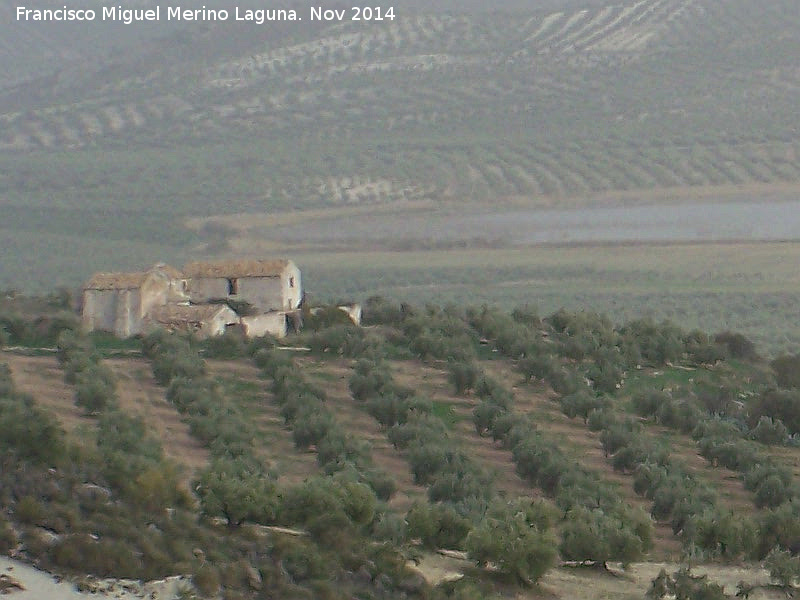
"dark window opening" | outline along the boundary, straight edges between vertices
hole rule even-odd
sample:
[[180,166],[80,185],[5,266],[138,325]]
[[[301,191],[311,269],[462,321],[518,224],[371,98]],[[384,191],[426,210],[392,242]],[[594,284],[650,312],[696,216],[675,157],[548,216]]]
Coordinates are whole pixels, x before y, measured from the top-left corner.
[[238,279],[228,279],[228,295],[238,295],[239,291]]
[[289,286],[290,288],[294,288],[294,281],[295,283],[294,277],[289,277]]

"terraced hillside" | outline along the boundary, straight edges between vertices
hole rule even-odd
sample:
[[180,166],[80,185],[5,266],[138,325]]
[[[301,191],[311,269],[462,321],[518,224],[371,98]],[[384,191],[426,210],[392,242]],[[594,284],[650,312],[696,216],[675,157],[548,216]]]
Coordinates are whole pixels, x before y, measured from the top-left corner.
[[[543,317],[528,304],[508,312],[488,307],[415,306],[372,297],[364,306],[364,326],[356,326],[333,305],[305,315],[305,329],[280,342],[268,338],[247,340],[234,332],[202,341],[189,335],[155,331],[140,339],[116,340],[105,334],[83,335],[68,317],[2,316],[4,351],[0,352],[0,411],[4,456],[3,535],[6,550],[57,572],[150,578],[192,571],[193,585],[257,596],[258,590],[318,588],[333,581],[383,592],[390,585],[433,598],[448,597],[454,586],[487,597],[572,597],[581,586],[593,586],[588,598],[641,597],[658,569],[684,562],[702,565],[733,594],[734,574],[753,587],[751,598],[771,598],[788,590],[771,587],[761,565],[778,581],[775,560],[793,561],[789,552],[798,539],[800,354],[764,360],[746,336],[730,331],[714,335],[643,317],[617,326],[600,313],[559,311]],[[359,553],[375,551],[386,560],[386,578],[372,573]],[[619,563],[627,574],[621,579],[609,573],[607,563]],[[218,577],[202,578],[209,567]]]
[[[107,206],[108,190],[128,205],[169,197],[173,210],[211,212],[220,190],[226,190],[226,210],[374,202],[413,198],[575,195],[622,189],[797,180],[800,170],[793,105],[798,79],[794,30],[800,17],[796,3],[783,1],[757,8],[743,1],[720,3],[709,0],[641,0],[608,5],[566,3],[559,9],[514,9],[490,14],[465,9],[442,14],[399,9],[393,21],[342,24],[278,23],[260,28],[227,22],[205,29],[187,28],[179,39],[161,39],[109,60],[102,71],[69,64],[69,75],[3,90],[0,144],[8,169],[9,198],[44,203],[83,192],[84,200]],[[83,149],[87,154],[64,153],[64,149]],[[25,68],[6,51],[19,71]],[[116,152],[97,155],[97,147]]]
[[[400,382],[433,399],[437,412],[446,418],[448,433],[477,464],[492,474],[495,488],[506,497],[527,496],[542,497],[541,491],[516,473],[511,453],[489,437],[478,436],[472,422],[473,411],[480,401],[476,396],[454,394],[444,365],[432,365],[414,361],[393,361],[390,366]],[[312,452],[295,449],[291,435],[269,391],[269,384],[249,361],[216,361],[209,362],[209,374],[223,386],[227,398],[246,414],[257,430],[257,452],[285,484],[296,484],[320,472]],[[556,439],[568,456],[595,472],[619,492],[624,501],[649,511],[650,501],[634,493],[632,477],[613,470],[597,433],[588,430],[582,422],[563,415],[549,390],[523,382],[512,362],[498,359],[481,363],[486,371],[513,388],[517,410],[532,419],[539,429]],[[352,361],[307,357],[299,361],[311,380],[325,386],[329,406],[349,434],[368,443],[377,465],[389,473],[399,488],[389,507],[403,515],[415,501],[425,500],[425,488],[414,483],[405,455],[393,447],[386,437],[387,431],[371,418],[362,404],[354,400],[346,383],[352,372]],[[145,420],[150,431],[159,437],[169,458],[182,465],[187,483],[208,463],[208,454],[192,436],[177,410],[164,397],[164,390],[154,384],[147,361],[136,358],[117,358],[106,361],[118,376],[118,390],[122,409]],[[3,352],[0,361],[9,365],[21,391],[29,394],[75,436],[85,436],[95,422],[74,405],[74,388],[63,382],[63,373],[53,358]],[[699,454],[695,443],[688,437],[663,428],[654,428],[652,434],[665,440],[674,459],[686,464],[691,474],[719,494],[724,509],[743,514],[754,514],[753,497],[743,486],[736,473],[722,468],[712,468]],[[654,532],[654,548],[648,555],[651,560],[678,560],[681,545],[667,524],[658,524]],[[792,469],[795,477],[800,473],[800,448],[775,448],[773,454]]]

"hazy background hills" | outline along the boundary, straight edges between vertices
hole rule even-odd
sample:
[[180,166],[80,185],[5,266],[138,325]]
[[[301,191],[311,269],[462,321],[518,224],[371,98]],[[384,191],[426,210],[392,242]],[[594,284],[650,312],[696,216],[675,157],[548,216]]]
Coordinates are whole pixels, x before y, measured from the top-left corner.
[[[475,220],[469,228],[449,218],[512,207],[517,210],[640,203],[794,201],[800,176],[797,100],[800,83],[800,5],[787,0],[756,4],[742,0],[553,1],[504,3],[503,11],[482,10],[479,2],[395,3],[393,22],[291,23],[85,24],[0,22],[0,235],[5,249],[0,286],[37,290],[78,283],[95,269],[137,268],[158,260],[180,262],[190,254],[343,251],[518,247],[529,242]],[[761,238],[744,212],[729,222],[695,229],[675,239],[709,240]],[[601,239],[574,234],[568,218],[557,238],[570,243]],[[288,223],[318,229],[314,236],[281,234]],[[322,286],[326,294],[361,294],[361,287]],[[377,220],[387,232],[364,242],[362,232]],[[436,227],[419,232],[408,214],[427,220],[431,214]],[[309,3],[288,3],[303,17]],[[441,299],[427,291],[411,290],[421,298]],[[331,217],[336,219],[336,236],[319,235],[331,229]],[[3,1],[3,10],[13,16],[14,3]],[[312,273],[321,262],[304,257]]]

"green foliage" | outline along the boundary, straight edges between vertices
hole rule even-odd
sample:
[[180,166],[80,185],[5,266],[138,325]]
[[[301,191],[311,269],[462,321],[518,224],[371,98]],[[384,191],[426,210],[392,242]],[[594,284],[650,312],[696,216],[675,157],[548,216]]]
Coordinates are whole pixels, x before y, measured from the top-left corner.
[[689,569],[683,568],[669,576],[663,568],[653,581],[645,597],[649,600],[660,600],[668,596],[674,597],[681,600],[725,600],[731,597],[724,593],[724,588],[717,584],[709,582],[707,575],[699,576],[692,575]]
[[793,355],[784,354],[771,361],[770,364],[775,373],[776,379],[779,385],[784,388],[800,388],[800,355],[797,354]]
[[129,416],[116,410],[103,413],[98,423],[97,448],[105,456],[103,468],[104,475],[117,489],[126,490],[133,486],[138,475],[149,468],[160,463],[163,459],[163,452],[159,442],[148,434],[145,424],[141,418]]
[[285,490],[282,494],[278,511],[278,521],[288,525],[303,525],[323,514],[343,513],[353,525],[363,527],[373,522],[377,505],[377,500],[372,490],[366,484],[329,477],[317,477]]
[[212,336],[206,339],[200,344],[200,348],[206,358],[215,359],[222,359],[229,360],[243,358],[248,353],[248,348],[246,340],[242,332],[235,329],[227,329],[222,335]]
[[526,381],[537,380],[548,380],[559,368],[557,360],[551,356],[547,355],[534,355],[532,356],[526,356],[518,361],[517,366],[518,369],[524,377]]
[[221,587],[221,583],[219,571],[212,565],[204,564],[197,567],[192,576],[192,583],[196,590],[204,597],[209,597],[217,595]]
[[609,408],[610,404],[608,398],[596,395],[587,389],[579,389],[578,391],[561,397],[559,400],[562,410],[567,417],[572,418],[579,417],[583,419],[584,423],[588,423],[588,418],[592,411]]
[[369,354],[382,355],[381,342],[380,338],[368,336],[365,330],[354,325],[346,315],[340,309],[335,309],[347,322],[343,324],[333,325],[315,332],[309,337],[307,343],[312,352],[319,354],[329,353],[351,357],[365,356]]
[[780,420],[791,434],[800,433],[800,390],[790,389],[792,390],[767,389],[750,404],[750,419],[753,424],[762,417],[767,417]]
[[320,307],[315,307],[313,311],[305,310],[303,317],[303,328],[315,332],[335,327],[347,328],[345,327],[356,328],[353,322],[345,312],[334,305],[327,305]]
[[506,411],[501,407],[487,401],[483,401],[473,409],[473,422],[477,433],[482,436],[494,429],[494,424],[498,417],[502,416]]
[[484,375],[478,382],[475,388],[475,393],[479,398],[496,406],[505,411],[511,409],[513,402],[513,393],[499,382],[492,378]]
[[468,519],[458,514],[453,507],[443,504],[431,504],[415,503],[405,517],[408,524],[408,536],[412,538],[419,538],[424,546],[431,549],[443,548],[450,549],[462,549],[472,525]]
[[448,365],[449,375],[449,379],[453,386],[455,395],[463,395],[475,389],[481,375],[481,371],[479,367],[471,362],[450,362]]
[[645,417],[653,417],[658,414],[661,407],[665,404],[671,401],[671,395],[663,391],[650,389],[634,394],[631,400],[634,412],[640,416]]
[[262,348],[257,350],[253,356],[253,361],[264,373],[267,377],[274,377],[277,371],[281,369],[286,369],[291,367],[293,363],[291,353],[273,348]]
[[630,346],[636,349],[636,353],[645,364],[652,366],[662,366],[668,363],[677,361],[685,350],[683,332],[676,326],[670,322],[666,321],[658,324],[649,319],[639,319],[627,323],[620,329],[620,333]]
[[117,401],[116,386],[116,379],[112,371],[104,365],[94,364],[86,368],[78,375],[75,390],[75,403],[85,410],[87,414],[96,415],[115,407]]
[[205,366],[204,362],[196,353],[186,347],[178,349],[161,352],[152,360],[153,375],[157,383],[163,386],[168,385],[173,378],[180,377],[191,379],[201,376],[205,373]]
[[750,553],[756,540],[757,533],[754,524],[750,519],[728,511],[717,511],[708,509],[691,517],[689,529],[684,535],[691,538],[691,542],[701,549],[710,557],[720,557],[731,560],[743,557]]
[[399,326],[402,322],[410,313],[410,308],[408,305],[396,304],[394,302],[378,296],[372,296],[366,300],[362,308],[362,320],[364,325],[386,325]]
[[768,509],[757,516],[757,528],[759,533],[757,543],[753,549],[753,558],[762,559],[767,556],[771,549],[777,546],[787,549],[795,545],[800,538],[800,503],[793,499],[774,508]]
[[358,361],[354,369],[355,373],[350,377],[349,384],[350,390],[356,400],[363,401],[389,392],[392,378],[387,366],[383,363],[377,364],[371,361],[362,359]]
[[649,548],[651,541],[651,524],[648,516],[632,511],[627,514],[618,516],[598,510],[591,511],[583,508],[575,508],[567,516],[567,520],[562,530],[562,541],[558,549],[563,559],[582,561],[591,560],[597,562],[617,561],[628,564],[639,559]]
[[751,438],[763,444],[770,445],[780,445],[786,443],[788,436],[788,429],[778,417],[774,419],[763,414],[759,419],[757,424],[749,433]]
[[782,587],[787,588],[793,588],[795,584],[800,578],[800,557],[794,556],[789,552],[776,547],[772,549],[764,560],[764,567],[769,573],[772,580]]
[[32,398],[19,394],[14,394],[0,398],[0,452],[6,456],[15,457],[20,460],[53,466],[58,465],[64,458],[65,441],[63,432],[51,415],[35,406]]
[[295,446],[299,449],[304,449],[317,444],[326,437],[334,425],[333,418],[329,413],[317,410],[312,406],[300,410],[293,422],[293,428],[292,433]]
[[241,459],[228,460],[222,459],[215,461],[201,472],[195,487],[199,498],[202,514],[211,517],[223,517],[231,528],[239,527],[245,521],[266,524],[273,522],[276,516],[277,504],[277,490],[273,480],[257,468]]
[[743,334],[734,332],[727,331],[714,335],[714,342],[725,346],[729,355],[733,358],[753,361],[758,359],[758,354],[754,343]]
[[490,562],[496,566],[498,570],[511,576],[519,583],[529,585],[540,580],[549,569],[555,565],[557,557],[555,536],[537,519],[530,519],[525,512],[510,510],[502,510],[495,508],[468,535],[465,545],[469,557],[483,567]]

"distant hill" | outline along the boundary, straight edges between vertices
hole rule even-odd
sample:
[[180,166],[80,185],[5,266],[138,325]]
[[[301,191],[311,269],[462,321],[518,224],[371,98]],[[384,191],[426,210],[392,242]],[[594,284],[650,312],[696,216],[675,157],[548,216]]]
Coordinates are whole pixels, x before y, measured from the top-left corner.
[[[784,0],[757,7],[743,1],[721,3],[710,0],[643,0],[624,4],[573,3],[492,13],[456,9],[441,14],[397,7],[394,21],[329,25],[285,22],[251,27],[239,23],[193,24],[172,33],[167,25],[124,27],[101,22],[83,28],[91,35],[77,42],[77,27],[5,24],[0,60],[9,82],[0,93],[4,124],[0,144],[6,166],[24,152],[30,171],[8,181],[9,196],[36,202],[75,189],[108,197],[109,186],[100,174],[112,172],[115,197],[137,196],[140,189],[125,180],[125,169],[155,149],[182,172],[159,176],[164,196],[174,198],[187,190],[185,166],[190,162],[198,169],[191,177],[225,183],[227,210],[255,205],[318,205],[424,196],[564,195],[619,189],[797,179],[795,96],[800,74],[797,69],[799,6]],[[82,175],[79,185],[39,173],[45,164],[68,161]],[[180,207],[204,212],[220,210],[201,194]],[[61,151],[84,150],[85,161]]]
[[5,213],[0,229],[6,246],[30,254],[34,271],[42,274],[42,243],[34,250],[21,231],[48,232],[52,258],[110,243],[113,251],[129,246],[115,263],[124,269],[160,259],[180,260],[192,245],[192,234],[181,227],[187,217],[421,200],[522,201],[584,197],[619,190],[800,182],[800,142],[796,116],[800,47],[800,5],[788,0],[757,4],[743,0],[655,0],[512,3],[493,13],[456,2],[429,5],[415,1],[396,4],[394,21],[329,23],[279,22],[250,26],[231,22],[124,26],[117,24],[0,24],[0,203]]

